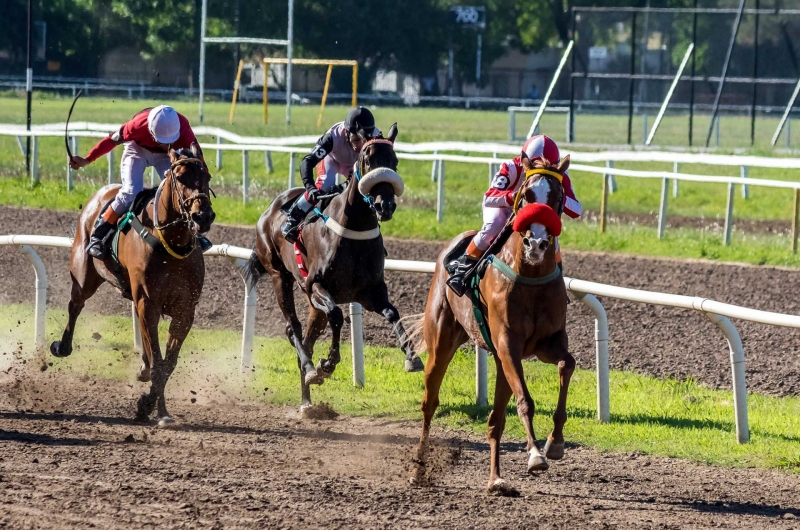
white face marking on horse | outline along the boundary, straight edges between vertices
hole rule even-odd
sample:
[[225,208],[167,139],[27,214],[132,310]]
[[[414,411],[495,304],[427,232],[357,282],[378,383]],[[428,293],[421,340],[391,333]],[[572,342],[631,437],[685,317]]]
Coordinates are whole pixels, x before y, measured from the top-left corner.
[[547,204],[547,200],[550,192],[550,185],[548,179],[544,178],[540,178],[531,184],[530,188],[533,192],[536,198],[536,203]]
[[530,225],[531,239],[546,239],[548,236],[547,231],[544,225],[539,223],[534,223]]
[[541,262],[544,258],[545,253],[549,245],[549,238],[547,230],[543,224],[533,222],[530,226],[530,236],[525,236],[523,240],[524,248],[524,254],[525,258],[529,263],[534,264]]

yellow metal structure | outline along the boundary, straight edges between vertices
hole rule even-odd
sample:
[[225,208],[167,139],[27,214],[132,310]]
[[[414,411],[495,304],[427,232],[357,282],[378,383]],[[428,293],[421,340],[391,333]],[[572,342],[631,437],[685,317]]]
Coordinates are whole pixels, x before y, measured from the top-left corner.
[[[353,60],[299,59],[292,59],[292,65],[328,66],[328,68],[318,122],[318,127],[320,126],[328,91],[332,68],[334,66],[351,66],[353,70],[352,81],[352,90],[351,107],[357,106],[357,87],[358,65],[357,61]],[[264,87],[263,91],[264,111],[264,124],[268,124],[268,100],[267,77],[269,64],[288,64],[287,58],[264,58]]]
[[240,60],[238,66],[237,74],[235,79],[233,95],[232,100],[231,107],[229,115],[229,124],[233,124],[235,108],[238,97],[239,90],[241,77],[243,66],[243,60]]

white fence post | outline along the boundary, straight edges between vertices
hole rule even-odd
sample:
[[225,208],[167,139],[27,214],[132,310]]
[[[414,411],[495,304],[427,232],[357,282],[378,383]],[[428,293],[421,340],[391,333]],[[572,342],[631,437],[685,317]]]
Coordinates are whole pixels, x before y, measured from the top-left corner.
[[294,180],[295,171],[296,153],[292,152],[290,155],[289,166],[288,185],[288,189],[291,189],[295,187]]
[[[741,166],[740,170],[740,174],[741,178],[749,178],[749,166]],[[745,184],[741,188],[742,198],[745,199],[749,199],[749,186]]]
[[248,172],[249,160],[248,151],[244,150],[242,152],[242,188],[243,204],[247,205],[249,200],[249,170]]
[[717,115],[715,123],[715,146],[719,147],[720,143],[720,117],[721,116]]
[[647,144],[648,128],[648,116],[647,112],[644,112],[643,117],[643,144]]
[[151,187],[155,187],[156,183],[159,179],[155,167],[151,167],[150,186]]
[[747,403],[747,395],[745,373],[745,361],[743,347],[738,331],[727,317],[711,313],[704,313],[707,318],[719,327],[725,335],[729,346],[732,375],[737,442],[743,444],[749,442],[749,429]]
[[443,221],[444,199],[444,191],[445,169],[445,160],[439,160],[439,166],[437,186],[437,222],[441,223]]
[[42,261],[34,249],[27,245],[21,245],[20,249],[26,256],[33,267],[35,272],[35,286],[36,294],[34,318],[34,343],[37,350],[45,346],[46,332],[45,334],[46,320],[46,305],[48,281],[46,270]]
[[488,352],[476,344],[475,349],[476,358],[475,361],[476,387],[476,405],[483,407],[488,406]]
[[516,111],[510,108],[509,109],[509,120],[508,141],[513,143],[516,139]]
[[[432,162],[431,173],[431,182],[436,182],[437,180],[437,173],[439,169],[439,160],[433,160]],[[436,150],[434,150],[433,154],[438,156],[439,152]]]
[[663,239],[664,235],[666,223],[667,211],[667,206],[669,190],[669,179],[663,177],[662,182],[661,198],[659,210],[658,225],[658,239]]
[[734,183],[728,183],[727,188],[727,194],[726,209],[723,242],[724,246],[729,246],[731,243],[731,237],[733,218],[734,188]]
[[573,291],[577,298],[594,312],[595,320],[596,371],[597,391],[597,411],[599,422],[610,423],[610,396],[609,373],[608,334],[608,326],[607,315],[603,306],[594,295]]
[[114,177],[114,151],[113,149],[107,154],[108,168],[108,184],[112,184],[115,182]]
[[[673,197],[677,197],[678,196],[679,186],[679,180],[677,179],[673,179]],[[679,164],[678,162],[674,162],[673,167],[673,172],[677,174],[678,172],[679,174]]]
[[255,284],[248,282],[248,276],[246,273],[247,261],[240,258],[231,259],[239,270],[245,284],[243,328],[241,351],[240,371],[244,373],[252,369],[253,365],[252,359],[253,353],[253,349],[255,318],[257,303],[257,292]]
[[[616,182],[614,174],[609,173],[605,176],[608,180],[608,189],[609,193],[614,193],[617,189]],[[606,160],[606,168],[614,168],[614,160]]]
[[32,151],[31,174],[31,180],[33,184],[39,184],[38,163],[38,137],[33,135],[32,140]]
[[363,388],[365,384],[364,363],[363,323],[363,310],[361,304],[355,303],[349,304],[352,356],[352,363],[353,373],[352,377],[353,385],[358,387]]
[[[223,150],[217,148],[216,153],[216,165],[218,170],[221,170],[223,166]],[[220,145],[224,142],[223,141],[222,137],[218,136],[217,135],[216,142],[219,146]]]
[[136,307],[135,303],[131,302],[132,317],[133,331],[133,342],[134,352],[138,354],[143,354],[143,347],[140,324]]
[[267,171],[268,174],[272,174],[274,170],[273,161],[272,162],[271,152],[269,151],[265,151],[265,163]]

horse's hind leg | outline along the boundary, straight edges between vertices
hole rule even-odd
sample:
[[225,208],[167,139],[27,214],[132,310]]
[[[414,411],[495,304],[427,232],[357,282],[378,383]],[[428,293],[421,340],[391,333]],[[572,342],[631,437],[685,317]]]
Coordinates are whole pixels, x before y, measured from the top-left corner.
[[548,437],[544,451],[547,458],[557,460],[563,458],[564,452],[564,445],[563,427],[567,420],[566,403],[570,381],[576,365],[574,357],[569,353],[567,335],[565,331],[560,331],[546,341],[541,341],[537,346],[536,355],[544,362],[558,365],[560,384],[558,401],[553,417],[554,427],[552,432]]
[[176,367],[181,347],[192,326],[194,318],[194,305],[191,309],[178,316],[173,316],[170,324],[166,347],[166,352],[164,361],[156,365],[151,394],[156,395],[157,411],[159,420],[158,425],[162,427],[168,427],[175,423],[167,411],[165,400],[165,385]]
[[103,282],[103,280],[97,273],[91,265],[83,263],[83,283],[76,278],[75,273],[71,273],[72,279],[72,287],[70,300],[68,306],[68,321],[63,332],[61,340],[53,342],[50,347],[51,354],[57,357],[66,357],[70,355],[72,351],[72,342],[77,319],[85,305],[85,303],[96,291]]
[[398,309],[388,300],[388,292],[384,283],[383,289],[378,289],[370,295],[372,299],[365,306],[366,309],[380,314],[393,326],[393,330],[400,344],[401,349],[405,355],[405,362],[404,367],[406,372],[417,372],[422,371],[424,367],[421,359],[415,355],[413,344],[408,337],[404,327],[400,319],[400,315]]

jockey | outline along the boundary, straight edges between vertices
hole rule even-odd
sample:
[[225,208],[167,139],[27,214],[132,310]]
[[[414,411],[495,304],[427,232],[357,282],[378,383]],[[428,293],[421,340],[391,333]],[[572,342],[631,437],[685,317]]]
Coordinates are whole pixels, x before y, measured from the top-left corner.
[[300,171],[305,191],[294,204],[288,214],[288,219],[281,225],[281,231],[287,242],[294,243],[297,238],[296,230],[306,215],[315,207],[319,196],[330,192],[336,184],[336,173],[341,174],[349,178],[358,159],[365,142],[380,135],[381,131],[377,129],[372,113],[366,107],[357,107],[349,111],[345,121],[334,124],[317,142],[312,151],[303,158],[300,164]]
[[[481,229],[473,238],[463,255],[449,263],[447,268],[453,272],[448,283],[460,297],[466,291],[465,274],[484,254],[492,242],[501,232],[513,212],[514,195],[525,180],[522,159],[527,158],[532,161],[538,158],[556,165],[561,159],[558,145],[546,135],[535,135],[528,139],[523,146],[521,156],[501,165],[484,197],[482,206],[484,223]],[[564,212],[571,218],[578,218],[582,212],[582,206],[575,196],[569,177],[565,172],[562,183],[564,192]],[[556,237],[556,260],[558,267],[563,269],[558,241]]]
[[[142,110],[118,130],[111,133],[90,150],[86,157],[74,156],[69,160],[70,167],[77,169],[87,166],[119,145],[125,144],[120,165],[122,186],[111,204],[97,220],[86,249],[89,255],[102,260],[108,251],[107,246],[114,232],[118,220],[128,209],[139,192],[144,189],[144,170],[150,166],[155,168],[161,179],[165,178],[165,174],[171,167],[171,162],[168,152],[170,148],[177,150],[184,148],[189,149],[198,142],[187,119],[169,106],[162,105]],[[199,236],[197,241],[205,252],[212,244],[203,236]],[[197,149],[202,160],[202,152],[197,144]]]

